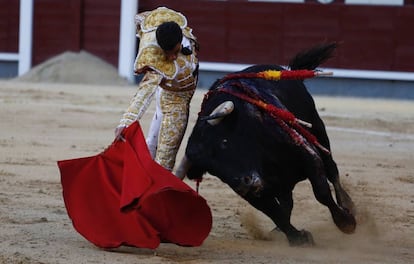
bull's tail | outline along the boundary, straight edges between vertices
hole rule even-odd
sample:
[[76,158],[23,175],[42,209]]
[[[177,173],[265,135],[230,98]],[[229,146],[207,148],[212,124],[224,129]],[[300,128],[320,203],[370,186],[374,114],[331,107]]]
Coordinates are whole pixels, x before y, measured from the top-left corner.
[[333,57],[333,53],[338,45],[335,41],[331,43],[326,43],[318,45],[310,49],[303,51],[299,53],[290,61],[289,66],[291,70],[299,70],[303,69],[312,70],[316,69],[319,65],[323,63],[330,58]]

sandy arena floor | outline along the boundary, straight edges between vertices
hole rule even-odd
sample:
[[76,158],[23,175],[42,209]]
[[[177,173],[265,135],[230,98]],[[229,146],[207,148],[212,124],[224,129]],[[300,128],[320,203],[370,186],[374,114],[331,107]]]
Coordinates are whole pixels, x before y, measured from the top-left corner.
[[[57,160],[96,155],[112,142],[114,128],[134,92],[134,87],[63,84],[47,84],[24,82],[0,81],[0,225],[0,263],[111,263],[148,263],[337,263],[414,263],[414,101],[402,101],[323,97],[315,97],[317,107],[326,123],[332,146],[334,156],[342,176],[342,181],[355,201],[358,211],[358,225],[355,235],[345,235],[336,229],[326,208],[318,203],[313,196],[309,182],[300,183],[295,190],[295,204],[292,219],[297,228],[305,228],[313,233],[316,246],[309,248],[290,248],[284,236],[280,235],[269,237],[268,233],[274,226],[265,216],[254,210],[216,178],[208,175],[202,183],[200,192],[208,201],[213,213],[213,229],[202,246],[195,248],[180,247],[172,244],[163,244],[156,250],[123,247],[113,251],[105,251],[95,247],[75,231],[66,213],[62,198],[59,172],[56,164]],[[203,89],[196,94],[192,103],[191,118],[187,134],[192,127],[201,101]],[[152,107],[142,122],[145,132],[154,109]],[[195,187],[193,182],[185,180],[190,186]]]

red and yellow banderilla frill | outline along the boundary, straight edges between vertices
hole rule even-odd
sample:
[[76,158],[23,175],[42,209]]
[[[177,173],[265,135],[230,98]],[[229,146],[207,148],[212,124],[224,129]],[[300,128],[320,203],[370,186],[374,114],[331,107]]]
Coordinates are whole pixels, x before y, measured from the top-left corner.
[[319,76],[323,76],[332,75],[332,72],[324,72],[313,70],[268,70],[255,73],[248,72],[244,73],[235,73],[226,75],[222,80],[222,83],[230,79],[249,78],[258,78],[277,81],[278,80],[301,80],[315,77]]
[[[225,89],[219,89],[218,91],[231,94],[262,109],[269,113],[294,140],[298,145],[302,144],[302,140],[286,125],[286,123],[292,126],[305,138],[310,142],[326,153],[330,154],[330,151],[319,143],[316,137],[300,125],[303,125],[309,127],[312,125],[295,117],[294,114],[284,109],[279,108],[260,99],[250,97],[246,94],[232,91]],[[314,77],[332,75],[332,72],[324,72],[312,70],[267,70],[255,73],[248,72],[244,73],[235,73],[226,75],[221,81],[221,84],[228,80],[234,79],[253,78],[258,78],[275,81],[282,80],[301,80]]]

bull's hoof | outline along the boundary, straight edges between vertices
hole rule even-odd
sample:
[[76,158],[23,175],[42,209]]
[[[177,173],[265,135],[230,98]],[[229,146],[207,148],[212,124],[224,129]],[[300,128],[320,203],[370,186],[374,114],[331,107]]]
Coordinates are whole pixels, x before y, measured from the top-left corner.
[[289,241],[289,245],[292,246],[313,246],[315,245],[312,234],[309,232],[305,230],[301,230],[296,233],[292,235],[289,235],[288,239]]
[[343,190],[339,193],[338,197],[339,196],[338,204],[342,207],[347,209],[352,215],[356,215],[356,207],[354,203],[351,198],[345,190]]
[[346,209],[344,209],[339,212],[341,213],[333,214],[332,215],[335,225],[344,233],[347,234],[351,234],[355,232],[356,226],[356,220],[354,216]]

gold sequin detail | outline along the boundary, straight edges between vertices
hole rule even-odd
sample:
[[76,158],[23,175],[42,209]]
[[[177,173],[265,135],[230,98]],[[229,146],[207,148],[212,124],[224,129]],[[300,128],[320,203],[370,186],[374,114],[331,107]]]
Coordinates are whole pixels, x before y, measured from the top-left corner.
[[150,67],[158,71],[162,74],[167,78],[171,79],[175,77],[177,70],[176,63],[173,61],[169,61],[165,59],[165,56],[161,48],[157,46],[149,46],[140,51],[137,57],[135,64],[135,70],[138,74],[139,71],[145,67]]
[[155,159],[159,164],[168,169],[172,170],[175,164],[175,159],[184,135],[188,123],[189,103],[194,93],[194,90],[185,92],[174,92],[163,90],[161,94],[160,102],[161,104],[161,110],[163,114],[163,118],[160,131],[161,131],[158,141],[157,151]]

